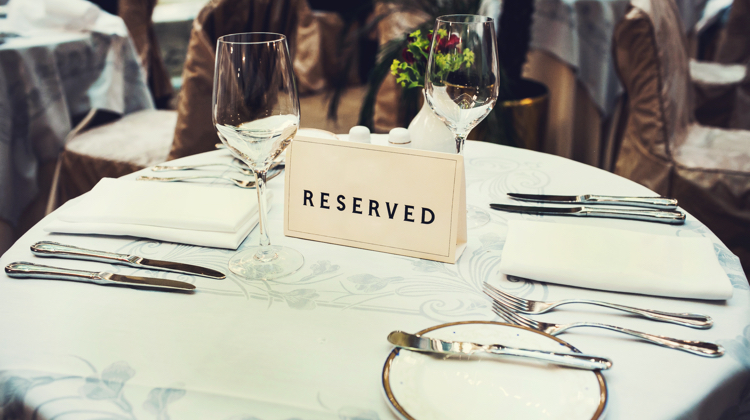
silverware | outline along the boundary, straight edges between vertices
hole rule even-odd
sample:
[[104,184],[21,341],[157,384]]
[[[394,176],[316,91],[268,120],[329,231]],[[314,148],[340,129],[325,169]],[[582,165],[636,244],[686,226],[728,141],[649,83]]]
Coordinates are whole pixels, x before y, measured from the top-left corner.
[[725,351],[723,347],[713,343],[707,342],[677,339],[663,336],[650,334],[611,325],[587,322],[578,322],[567,324],[561,324],[547,323],[533,320],[525,317],[497,302],[493,302],[493,311],[504,320],[510,323],[523,326],[541,331],[554,336],[558,335],[571,328],[582,327],[593,327],[606,329],[634,336],[651,343],[670,348],[684,351],[701,356],[712,357],[719,357],[723,355]]
[[589,194],[585,195],[551,195],[531,194],[509,193],[507,195],[517,200],[525,201],[570,204],[600,204],[630,206],[670,210],[676,209],[678,203],[676,199],[664,197],[637,197],[615,196],[593,195]]
[[[210,176],[205,176],[172,177],[162,177],[140,176],[135,180],[142,181],[150,181],[173,182],[179,182],[197,179],[223,179],[231,181],[236,186],[243,188],[248,188],[250,189],[255,188],[255,182],[254,178],[245,180],[226,176]],[[269,181],[283,172],[283,164],[281,164],[275,168],[270,170],[266,180]]]
[[520,206],[504,204],[493,204],[489,206],[496,210],[524,213],[530,213],[544,215],[614,218],[665,223],[676,225],[684,224],[686,217],[684,213],[678,211],[656,210],[633,210],[585,207],[551,207],[529,206]]
[[49,279],[77,281],[105,285],[137,286],[136,287],[168,290],[181,291],[187,291],[194,290],[195,286],[189,283],[178,281],[156,278],[114,274],[106,272],[95,272],[67,269],[36,264],[25,262],[15,262],[6,266],[5,270],[8,276],[15,278],[26,278]]
[[498,344],[492,344],[484,345],[466,342],[445,341],[434,338],[420,336],[400,331],[392,331],[388,337],[388,341],[396,347],[422,352],[446,354],[463,354],[484,353],[494,355],[523,357],[546,361],[552,363],[576,368],[592,370],[599,369],[609,369],[612,365],[612,361],[606,358],[576,353],[558,353],[540,350],[525,349],[509,347]]
[[219,271],[204,267],[176,262],[147,259],[139,256],[91,250],[49,241],[40,241],[31,246],[31,251],[35,256],[42,257],[54,257],[92,261],[124,265],[137,268],[145,268],[176,272],[194,275],[198,275],[218,279],[223,279],[227,276]]
[[174,171],[189,170],[206,167],[217,166],[222,166],[231,168],[236,170],[246,175],[253,175],[253,171],[248,168],[244,168],[237,165],[225,163],[208,163],[210,164],[190,165],[175,166],[161,165],[151,167],[151,170],[156,172],[167,171]]
[[[543,314],[561,305],[577,303],[582,304],[590,304],[619,310],[642,316],[648,319],[672,323],[693,328],[704,329],[712,328],[713,322],[712,317],[704,315],[689,313],[673,313],[649,309],[643,309],[622,305],[600,301],[580,299],[568,299],[554,302],[536,301],[515,296],[502,291],[485,282],[483,291],[495,301],[517,312],[525,314]],[[512,275],[508,277],[521,279]]]
[[[176,166],[170,165],[159,165],[151,167],[151,170],[156,172],[167,171],[174,171],[189,170],[214,166],[222,166],[237,170],[245,175],[253,176],[254,174],[251,168],[239,159],[233,158],[232,163],[220,163],[222,162],[193,165],[180,165]],[[279,156],[270,164],[269,171],[270,171],[276,168],[284,169],[284,156]]]

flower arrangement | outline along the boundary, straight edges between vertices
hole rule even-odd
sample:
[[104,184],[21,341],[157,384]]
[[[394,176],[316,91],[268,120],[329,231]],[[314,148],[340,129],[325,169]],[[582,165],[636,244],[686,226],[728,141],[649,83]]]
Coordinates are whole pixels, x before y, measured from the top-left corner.
[[[402,61],[394,59],[390,68],[392,74],[396,77],[396,81],[404,88],[424,87],[424,78],[430,49],[433,39],[433,33],[431,29],[425,38],[420,30],[416,30],[409,35],[407,46],[403,48],[401,55]],[[435,74],[437,80],[445,80],[448,74],[459,70],[462,65],[469,66],[473,64],[475,55],[469,48],[462,51],[454,51],[460,42],[460,38],[454,34],[448,36],[447,31],[440,29],[438,33],[435,63],[437,67]]]

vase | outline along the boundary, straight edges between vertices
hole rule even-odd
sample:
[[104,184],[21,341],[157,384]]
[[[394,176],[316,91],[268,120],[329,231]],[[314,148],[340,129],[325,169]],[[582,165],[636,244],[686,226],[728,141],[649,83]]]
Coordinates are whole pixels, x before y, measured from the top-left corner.
[[438,118],[429,106],[425,100],[419,112],[409,125],[408,128],[411,140],[411,148],[425,150],[448,153],[456,153],[456,143],[454,134],[448,128],[443,121]]

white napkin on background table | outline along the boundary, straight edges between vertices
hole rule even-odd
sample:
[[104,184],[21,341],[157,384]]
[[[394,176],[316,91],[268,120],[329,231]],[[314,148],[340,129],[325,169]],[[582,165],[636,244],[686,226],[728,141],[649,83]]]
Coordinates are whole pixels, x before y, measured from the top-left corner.
[[56,212],[57,218],[43,228],[47,231],[57,233],[93,234],[142,237],[164,241],[220,248],[236,249],[258,222],[257,194],[252,190],[185,183],[166,183],[104,178],[88,193],[73,202],[68,203]]
[[712,243],[708,238],[667,236],[600,227],[517,220],[512,220],[508,223],[509,231],[502,255],[500,271],[505,274],[546,282],[602,290],[683,298],[722,300],[731,298],[733,290],[730,280],[718,262]]

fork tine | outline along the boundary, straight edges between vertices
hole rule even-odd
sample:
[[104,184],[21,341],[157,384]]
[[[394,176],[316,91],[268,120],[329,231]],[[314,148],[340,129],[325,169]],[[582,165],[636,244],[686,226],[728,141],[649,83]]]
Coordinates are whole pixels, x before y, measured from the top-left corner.
[[493,286],[486,282],[484,284],[486,288],[495,292],[495,293],[504,297],[508,300],[510,300],[517,303],[518,305],[525,306],[527,303],[526,299],[520,298],[516,296],[507,293]]
[[535,321],[524,317],[514,312],[508,308],[500,304],[496,303],[492,305],[494,312],[503,318],[514,324],[525,326],[534,329],[538,329],[538,326]]
[[511,324],[518,325],[518,322],[509,315],[510,314],[501,310],[498,310],[498,306],[497,304],[493,304],[493,312],[505,321]]
[[503,295],[498,294],[487,288],[485,288],[484,293],[488,295],[492,300],[505,306],[511,308],[515,311],[522,311],[527,308],[523,305],[517,303],[517,302],[506,299]]

